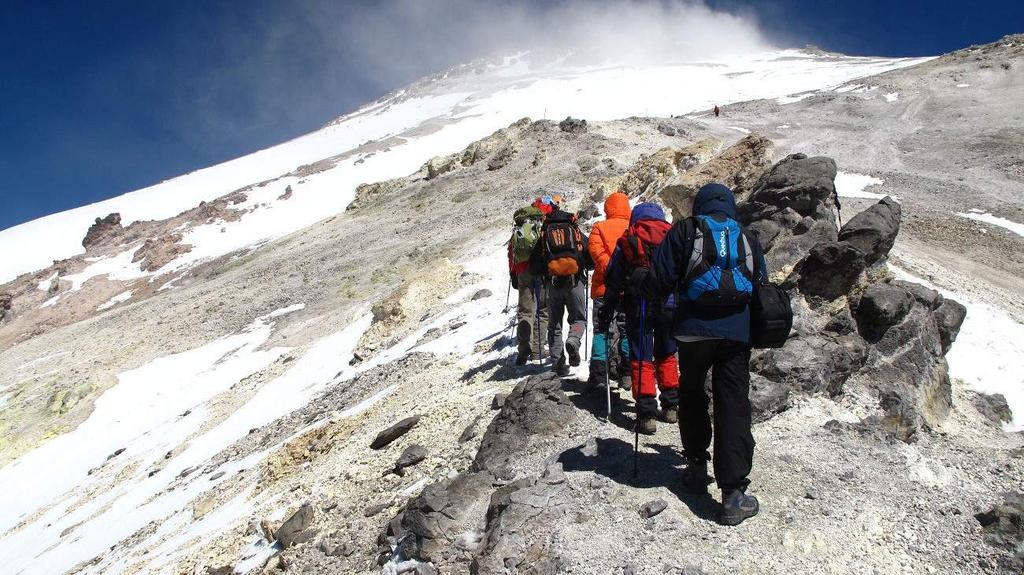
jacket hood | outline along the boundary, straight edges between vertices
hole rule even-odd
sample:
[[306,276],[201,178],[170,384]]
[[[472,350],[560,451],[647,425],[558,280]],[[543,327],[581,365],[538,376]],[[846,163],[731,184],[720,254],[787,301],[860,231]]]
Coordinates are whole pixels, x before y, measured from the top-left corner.
[[634,207],[630,219],[630,226],[641,220],[659,220],[664,221],[666,220],[663,208],[658,204],[651,202],[645,202]]
[[631,211],[628,196],[621,192],[616,192],[609,195],[604,202],[604,213],[607,218],[617,218],[626,219],[630,218]]
[[693,216],[708,215],[723,215],[732,219],[737,218],[735,197],[731,189],[721,183],[711,183],[700,187],[693,204]]

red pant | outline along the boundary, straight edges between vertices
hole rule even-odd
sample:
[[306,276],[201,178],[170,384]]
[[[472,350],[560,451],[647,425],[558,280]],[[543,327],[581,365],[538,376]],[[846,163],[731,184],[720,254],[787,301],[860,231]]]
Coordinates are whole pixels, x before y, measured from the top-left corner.
[[657,403],[655,399],[660,389],[662,407],[678,407],[679,372],[675,353],[664,357],[654,359],[653,363],[648,360],[631,360],[632,383],[632,393],[637,405],[638,412],[644,415],[651,415],[657,411]]

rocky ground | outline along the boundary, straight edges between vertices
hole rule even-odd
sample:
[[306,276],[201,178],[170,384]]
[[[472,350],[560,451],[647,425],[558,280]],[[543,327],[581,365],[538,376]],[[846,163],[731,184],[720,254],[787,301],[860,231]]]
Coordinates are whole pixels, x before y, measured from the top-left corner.
[[[56,268],[6,285],[0,303],[0,384],[6,398],[0,418],[0,463],[82,423],[118,374],[248,327],[256,317],[299,303],[306,307],[279,318],[264,347],[289,347],[275,360],[214,398],[204,431],[218,425],[330,335],[370,314],[351,361],[358,376],[328,379],[309,403],[251,431],[203,465],[181,471],[164,493],[211,481],[184,511],[153,521],[71,571],[426,573],[522,573],[1021,572],[1021,493],[1024,489],[1024,437],[1001,429],[1008,415],[1005,401],[977,394],[947,375],[945,358],[963,320],[963,306],[926,288],[895,279],[890,262],[951,291],[968,294],[1023,319],[1024,237],[953,214],[975,208],[1021,222],[1021,110],[1023,40],[1009,40],[862,81],[865,89],[822,93],[788,104],[762,100],[725,108],[725,117],[636,118],[604,123],[520,121],[452,156],[437,157],[409,177],[361,186],[350,210],[279,241],[198,266],[163,291],[149,283],[126,304],[95,309],[133,284],[93,279],[57,310],[38,306],[68,288],[58,278],[40,290]],[[566,194],[586,217],[617,187],[684,213],[695,188],[709,180],[727,181],[743,202],[742,217],[768,247],[773,278],[790,288],[798,315],[794,339],[783,349],[754,355],[757,453],[751,491],[761,499],[762,514],[735,529],[717,525],[716,490],[694,491],[681,485],[678,431],[667,425],[641,443],[638,476],[633,475],[630,400],[618,391],[611,421],[603,421],[603,394],[584,391],[577,379],[553,380],[541,365],[514,369],[503,304],[502,246],[510,212],[542,190]],[[132,241],[146,244],[154,266],[178,245],[169,234],[192,219],[212,217],[199,207],[175,220],[121,228],[115,217],[97,223],[82,259],[63,263],[70,273]],[[881,177],[879,191],[900,200],[843,199],[842,227],[836,225],[835,170]],[[90,476],[107,488],[126,484],[143,463],[114,454]],[[253,503],[239,518],[217,519],[241,498]],[[97,496],[98,485],[85,485],[71,497],[82,504]],[[70,545],[88,534],[69,526],[58,545]],[[191,524],[217,537],[183,537]],[[230,211],[230,197],[213,206]]]

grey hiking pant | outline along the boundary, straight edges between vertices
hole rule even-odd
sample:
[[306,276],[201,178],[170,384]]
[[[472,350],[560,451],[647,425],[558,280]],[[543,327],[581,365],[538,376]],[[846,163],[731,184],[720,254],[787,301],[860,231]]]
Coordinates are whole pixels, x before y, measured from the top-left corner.
[[542,343],[547,336],[548,328],[548,310],[547,287],[542,277],[534,276],[527,271],[517,275],[518,297],[517,334],[518,350],[520,354],[539,356],[544,352]]
[[587,307],[584,278],[574,277],[553,277],[549,279],[548,301],[549,305],[549,319],[551,326],[550,354],[553,362],[557,364],[562,359],[563,345],[561,326],[564,316],[568,311],[568,331],[567,340],[573,340],[576,346],[580,348],[586,325],[586,319]]

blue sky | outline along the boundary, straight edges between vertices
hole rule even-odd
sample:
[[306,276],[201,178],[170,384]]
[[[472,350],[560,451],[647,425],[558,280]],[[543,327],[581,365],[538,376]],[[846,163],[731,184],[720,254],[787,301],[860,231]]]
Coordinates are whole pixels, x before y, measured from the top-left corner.
[[[500,8],[523,3],[440,0],[366,2],[241,0],[103,1],[6,0],[0,3],[0,79],[0,230],[50,213],[104,199],[260,149],[315,129],[335,117],[423,75],[469,59],[490,48],[489,39],[502,36]],[[974,43],[991,42],[1011,32],[1024,32],[1024,2],[873,1],[708,0],[710,7],[756,20],[767,39],[781,45],[811,44],[851,54],[909,56],[938,54]],[[538,19],[565,1],[535,0],[527,9]]]

